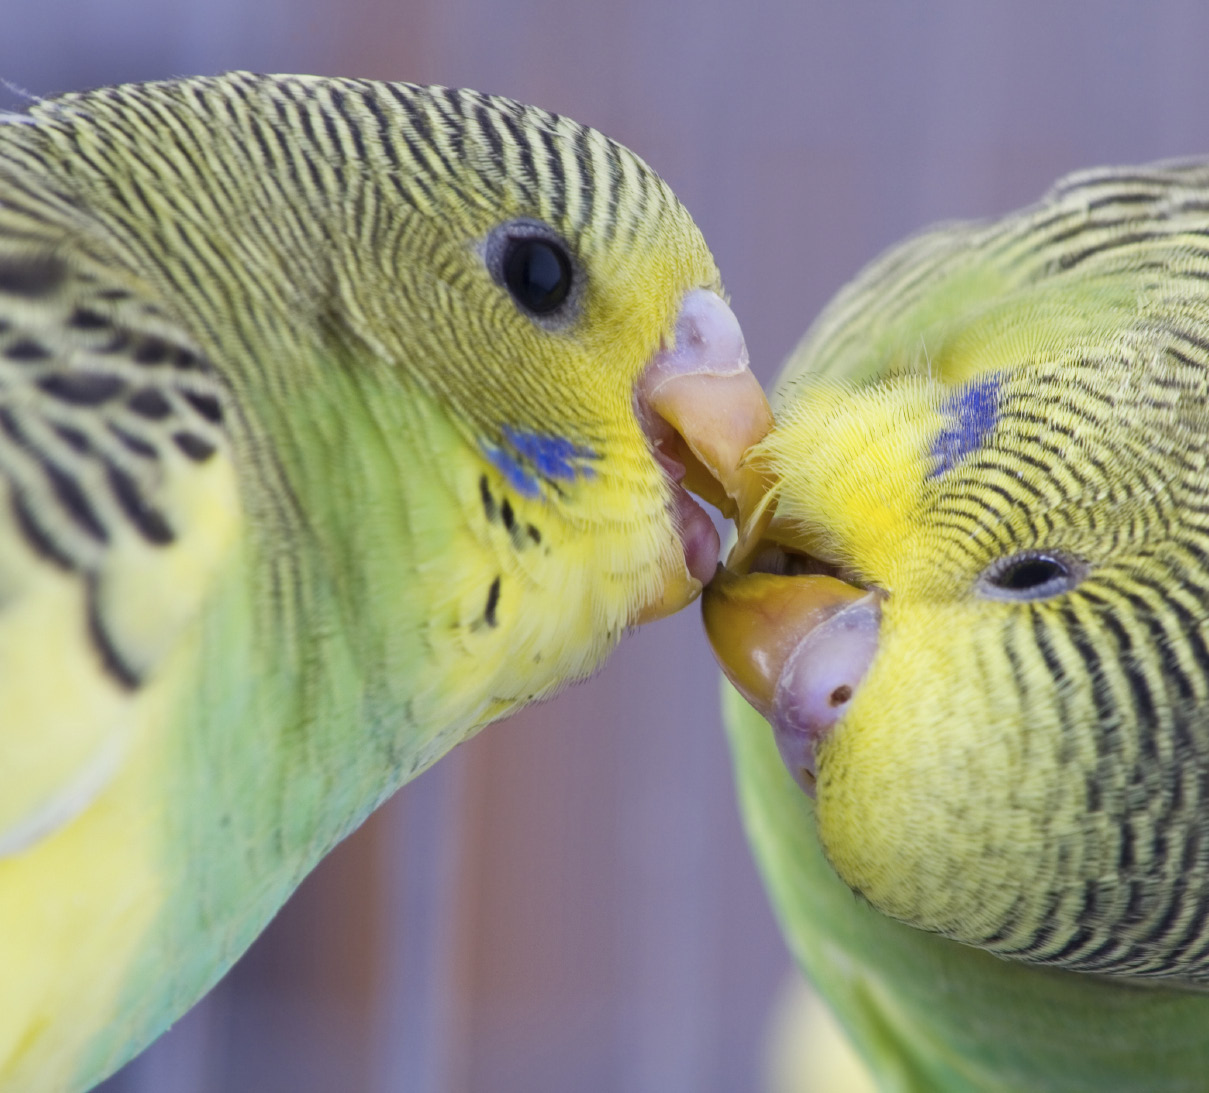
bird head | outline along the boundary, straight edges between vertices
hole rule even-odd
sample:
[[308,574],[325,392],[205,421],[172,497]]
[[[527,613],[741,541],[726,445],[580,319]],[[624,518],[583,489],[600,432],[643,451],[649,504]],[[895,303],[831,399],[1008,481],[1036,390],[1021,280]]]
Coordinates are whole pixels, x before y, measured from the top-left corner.
[[[64,217],[79,209],[108,270],[137,269],[138,293],[159,299],[167,316],[196,339],[249,409],[246,419],[281,418],[267,433],[289,435],[287,476],[315,481],[297,495],[336,495],[335,513],[311,523],[336,526],[348,484],[348,442],[365,418],[406,472],[416,469],[399,438],[425,435],[423,403],[452,423],[495,489],[552,539],[567,544],[565,568],[597,571],[589,631],[600,636],[680,608],[694,597],[717,566],[718,534],[685,485],[733,515],[760,491],[740,455],[772,425],[767,403],[748,367],[745,343],[702,234],[666,184],[637,156],[600,133],[553,113],[473,91],[359,80],[232,73],[220,77],[113,88],[41,102],[20,130],[39,163],[57,163],[69,194]],[[460,503],[477,506],[480,473],[452,485]]]
[[767,505],[777,510],[766,535],[707,590],[703,608],[712,643],[729,677],[770,721],[790,773],[815,800],[820,840],[839,877],[881,911],[914,925],[1017,959],[1105,973],[1197,980],[1207,973],[1203,907],[1209,902],[1206,732],[1209,523],[1205,516],[1207,411],[1203,370],[1179,356],[1123,345],[1081,358],[1040,351],[1014,368],[986,371],[956,386],[909,374],[861,387],[805,382],[789,390],[780,423],[753,455],[773,481]]
[[[403,180],[409,212],[389,222],[387,245],[353,247],[337,266],[348,273],[342,313],[379,360],[409,362],[416,381],[454,411],[468,441],[500,475],[511,500],[568,529],[566,540],[615,545],[607,565],[617,571],[620,599],[602,622],[605,630],[670,613],[692,600],[718,564],[718,538],[711,521],[685,490],[689,488],[733,517],[750,508],[762,487],[740,457],[772,424],[766,401],[750,370],[742,331],[725,298],[717,268],[698,228],[667,185],[637,156],[599,133],[552,113],[471,92],[413,88],[397,123],[424,152],[423,170]],[[421,275],[404,281],[406,301],[359,286],[390,284],[397,255],[425,255]]]

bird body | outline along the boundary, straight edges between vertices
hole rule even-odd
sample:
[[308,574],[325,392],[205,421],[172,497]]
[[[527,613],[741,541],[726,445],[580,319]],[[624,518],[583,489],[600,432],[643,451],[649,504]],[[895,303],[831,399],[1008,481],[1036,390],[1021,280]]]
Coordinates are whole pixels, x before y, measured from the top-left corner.
[[[487,723],[592,671],[628,626],[684,605],[716,562],[716,536],[678,482],[688,464],[711,471],[720,499],[765,410],[701,234],[665,185],[632,153],[566,118],[473,92],[338,79],[234,74],[65,95],[0,121],[0,659],[0,1089],[81,1089],[102,1078],[182,1013],[238,956],[314,863],[392,791]],[[702,379],[754,414],[729,436],[695,437],[692,417]]]
[[1062,181],[1036,206],[992,222],[941,226],[901,245],[871,266],[827,308],[788,364],[777,428],[758,449],[776,509],[767,534],[706,597],[706,624],[727,671],[775,729],[731,699],[730,731],[748,830],[792,947],[888,1090],[1189,1090],[1205,1088],[1209,1042],[1209,661],[1203,636],[1209,625],[1209,247],[1209,166],[1183,163],[1085,172]]

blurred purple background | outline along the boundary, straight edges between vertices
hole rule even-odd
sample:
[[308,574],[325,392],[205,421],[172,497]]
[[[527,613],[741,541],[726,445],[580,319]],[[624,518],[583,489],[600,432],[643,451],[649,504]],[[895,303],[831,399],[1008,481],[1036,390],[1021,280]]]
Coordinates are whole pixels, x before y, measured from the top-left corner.
[[[695,610],[631,636],[599,677],[482,734],[404,790],[324,863],[225,982],[153,1049],[104,1086],[105,1093],[326,1093],[330,1091],[726,1093],[760,1088],[764,1028],[775,990],[790,967],[744,846],[733,801],[712,666]],[[1199,0],[1135,3],[1008,0],[847,4],[640,0],[578,5],[539,0],[7,0],[0,39],[0,76],[33,93],[242,67],[467,85],[537,103],[594,125],[637,150],[673,184],[711,242],[745,328],[756,371],[767,381],[829,294],[885,245],[934,220],[996,214],[1035,199],[1061,172],[1098,163],[1135,161],[1209,151],[1209,7]]]

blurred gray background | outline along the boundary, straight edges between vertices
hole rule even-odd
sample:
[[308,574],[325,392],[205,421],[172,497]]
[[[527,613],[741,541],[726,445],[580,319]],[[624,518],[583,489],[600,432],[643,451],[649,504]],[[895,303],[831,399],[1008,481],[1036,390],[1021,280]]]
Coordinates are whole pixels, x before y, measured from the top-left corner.
[[[830,294],[888,243],[937,219],[997,214],[1035,199],[1059,175],[1076,167],[1209,152],[1209,7],[1202,0],[1054,3],[1050,0],[932,0],[922,3],[726,3],[721,0],[298,0],[3,0],[0,76],[33,93],[242,67],[468,85],[530,101],[594,125],[637,150],[674,185],[715,249],[760,376],[771,382],[781,360]],[[325,1093],[329,1091],[725,1093],[760,1089],[767,1014],[789,964],[742,842],[717,710],[715,675],[695,610],[631,636],[599,677],[482,734],[404,790],[321,867],[221,986],[149,1052],[104,1086],[105,1093]]]

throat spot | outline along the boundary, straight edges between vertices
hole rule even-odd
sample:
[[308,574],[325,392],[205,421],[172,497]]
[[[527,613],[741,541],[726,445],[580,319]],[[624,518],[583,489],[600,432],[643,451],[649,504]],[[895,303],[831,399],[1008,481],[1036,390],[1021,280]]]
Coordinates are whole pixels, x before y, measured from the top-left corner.
[[507,534],[514,550],[521,550],[528,546],[540,546],[543,540],[540,529],[532,523],[523,520],[510,500],[498,485],[494,487],[485,472],[479,479],[479,497],[484,515],[489,524],[499,524]]

